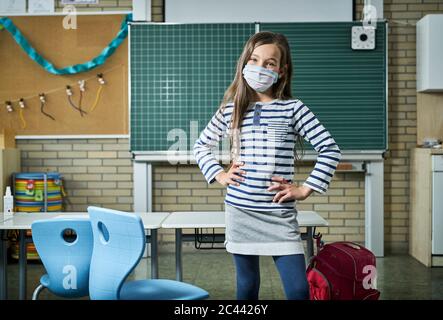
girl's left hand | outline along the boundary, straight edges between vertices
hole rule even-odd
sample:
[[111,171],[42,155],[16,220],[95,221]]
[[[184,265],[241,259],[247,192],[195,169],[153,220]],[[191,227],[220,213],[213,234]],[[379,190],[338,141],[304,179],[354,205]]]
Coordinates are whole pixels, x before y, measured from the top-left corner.
[[292,200],[305,200],[314,190],[310,188],[305,186],[300,186],[294,185],[282,177],[275,176],[270,180],[279,182],[270,186],[267,190],[270,191],[277,190],[281,190],[276,193],[273,199],[273,203],[278,201],[279,205],[280,203]]

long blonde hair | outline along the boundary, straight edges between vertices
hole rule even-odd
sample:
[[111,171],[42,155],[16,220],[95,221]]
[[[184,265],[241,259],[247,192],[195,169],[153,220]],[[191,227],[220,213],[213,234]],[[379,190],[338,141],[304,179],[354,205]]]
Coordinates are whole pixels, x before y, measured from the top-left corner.
[[[255,49],[259,46],[267,44],[274,44],[279,48],[281,55],[280,64],[279,68],[286,68],[283,74],[273,86],[273,94],[276,99],[286,100],[292,98],[291,89],[291,81],[293,68],[289,45],[287,39],[283,34],[264,31],[255,34],[249,38],[245,45],[237,63],[235,75],[234,79],[225,92],[219,109],[222,111],[229,102],[234,104],[230,127],[231,153],[235,159],[239,152],[239,137],[238,132],[248,107],[255,97],[255,91],[248,86],[242,74],[244,66],[246,65]],[[301,149],[303,155],[303,144],[300,136],[297,136],[297,143]]]

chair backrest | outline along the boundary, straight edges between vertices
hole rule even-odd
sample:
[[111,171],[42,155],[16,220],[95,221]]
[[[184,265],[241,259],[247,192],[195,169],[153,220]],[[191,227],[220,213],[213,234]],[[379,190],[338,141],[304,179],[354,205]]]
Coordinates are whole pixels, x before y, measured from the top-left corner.
[[111,300],[119,299],[120,289],[126,278],[139,262],[142,256],[145,246],[146,241],[144,228],[141,218],[134,214],[109,209],[90,206],[88,210],[90,217],[94,240],[93,253],[91,261],[90,278],[90,299]]
[[[87,296],[89,293],[89,272],[93,246],[93,237],[90,220],[87,217],[83,218],[65,218],[58,218],[47,220],[38,220],[31,225],[33,242],[47,272],[49,280],[47,288],[53,293],[59,296],[71,298]],[[65,235],[74,234],[70,231],[74,229],[75,235],[69,238]]]

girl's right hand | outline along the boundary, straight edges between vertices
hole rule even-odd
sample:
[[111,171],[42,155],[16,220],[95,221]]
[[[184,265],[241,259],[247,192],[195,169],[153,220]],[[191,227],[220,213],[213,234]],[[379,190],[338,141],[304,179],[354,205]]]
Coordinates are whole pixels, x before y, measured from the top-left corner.
[[244,181],[245,179],[237,174],[241,174],[245,176],[246,172],[239,168],[244,165],[244,162],[237,162],[232,165],[228,171],[227,173],[223,171],[216,175],[215,179],[221,184],[224,186],[226,186],[230,184],[232,185],[239,186],[239,183],[236,181]]

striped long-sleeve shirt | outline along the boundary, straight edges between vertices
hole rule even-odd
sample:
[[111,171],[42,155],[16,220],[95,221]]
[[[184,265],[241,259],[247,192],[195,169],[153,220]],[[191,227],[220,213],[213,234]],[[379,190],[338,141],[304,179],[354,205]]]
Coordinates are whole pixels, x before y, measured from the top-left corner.
[[[303,184],[320,193],[326,192],[341,156],[340,150],[335,141],[305,104],[299,100],[277,100],[265,103],[259,102],[250,105],[244,117],[240,130],[240,150],[238,158],[232,161],[244,161],[244,166],[239,167],[245,171],[244,181],[237,181],[240,186],[228,185],[225,201],[226,204],[251,210],[285,210],[294,208],[294,201],[289,201],[279,204],[272,201],[278,190],[268,191],[273,176],[281,176],[291,183],[294,176],[294,151],[296,136],[299,135],[311,144],[318,153],[317,160],[311,173]],[[218,146],[219,141],[230,133],[230,126],[233,107],[232,103],[226,105],[223,111],[219,109],[214,115],[195,143],[193,149],[195,158],[208,184],[215,182],[215,176],[224,170],[214,156],[213,149]]]

